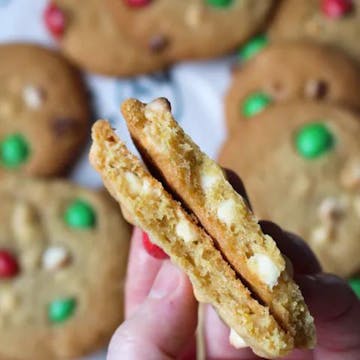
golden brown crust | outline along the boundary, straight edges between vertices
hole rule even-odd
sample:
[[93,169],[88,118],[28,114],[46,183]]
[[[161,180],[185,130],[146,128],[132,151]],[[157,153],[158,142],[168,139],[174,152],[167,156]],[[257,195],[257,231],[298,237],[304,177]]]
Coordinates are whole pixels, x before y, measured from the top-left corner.
[[90,153],[90,162],[101,175],[108,190],[117,201],[125,206],[139,225],[151,236],[152,240],[169,254],[172,260],[180,266],[188,275],[194,287],[196,295],[200,301],[211,303],[227,324],[240,334],[256,353],[267,358],[274,358],[288,353],[293,347],[293,338],[291,334],[285,332],[270,313],[268,308],[260,304],[252,298],[249,291],[236,276],[234,272],[215,247],[212,240],[201,227],[197,226],[192,217],[188,215],[179,202],[175,201],[162,185],[145,170],[138,159],[128,151],[124,144],[119,140],[111,128],[108,122],[102,120],[97,122],[93,127],[93,142]]
[[[215,239],[221,251],[237,272],[242,277],[250,284],[252,290],[269,306],[271,311],[282,326],[294,336],[296,347],[310,347],[314,345],[315,332],[313,320],[308,311],[298,287],[290,277],[285,268],[285,262],[273,239],[269,236],[263,234],[254,216],[249,209],[244,200],[230,185],[225,178],[221,168],[203,153],[199,148],[183,131],[172,117],[169,105],[166,99],[158,99],[147,105],[131,98],[122,104],[122,111],[132,136],[140,150],[146,149],[147,155],[170,187],[196,216],[209,234]],[[260,272],[264,262],[270,266],[266,271],[266,277]],[[258,267],[254,265],[258,260],[262,262]]]

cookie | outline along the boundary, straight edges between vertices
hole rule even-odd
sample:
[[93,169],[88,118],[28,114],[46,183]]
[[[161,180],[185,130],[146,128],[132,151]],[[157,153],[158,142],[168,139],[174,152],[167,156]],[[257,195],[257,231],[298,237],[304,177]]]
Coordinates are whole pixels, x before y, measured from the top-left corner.
[[321,43],[332,45],[343,50],[358,60],[360,60],[360,45],[358,40],[360,35],[360,0],[308,0],[304,1],[292,0],[281,1],[281,3],[270,26],[270,37],[275,40],[282,40],[287,39],[291,40],[308,39]]
[[226,96],[226,119],[229,132],[233,130],[239,122],[247,123],[254,116],[276,103],[284,102],[299,99],[320,101],[328,103],[333,103],[354,108],[360,109],[360,98],[358,94],[360,90],[360,67],[344,54],[332,48],[302,41],[300,42],[276,43],[265,47],[250,61],[241,66],[233,72],[232,82]]
[[0,179],[0,195],[1,199],[0,218],[0,359],[68,359],[77,357],[106,345],[111,335],[121,321],[123,301],[122,284],[125,271],[130,229],[123,219],[116,203],[102,192],[91,191],[64,181],[45,181],[10,176]]
[[7,173],[19,173],[32,175],[47,176],[61,174],[73,163],[87,138],[90,112],[87,94],[79,74],[64,58],[54,51],[36,45],[20,44],[6,44],[0,46],[0,80],[1,84],[0,95],[0,175]]
[[146,0],[106,0],[114,14],[118,18],[120,27],[131,35],[145,50],[149,50],[156,54],[162,54],[172,61],[183,59],[209,58],[225,54],[231,51],[259,30],[264,23],[274,2],[270,0],[186,0],[179,1],[157,0],[152,1]]
[[[177,126],[164,99],[159,99],[146,106],[135,100],[127,100],[122,108],[136,145],[154,167],[161,156],[153,153],[153,148],[162,149],[163,161],[168,153],[168,165],[172,170],[174,179],[179,179],[183,186],[181,194],[182,203],[177,202],[164,188],[162,184],[148,173],[136,158],[130,154],[105,121],[98,121],[93,128],[93,143],[90,155],[90,162],[101,175],[110,193],[131,213],[137,224],[150,234],[152,241],[163,248],[168,255],[188,274],[193,284],[195,293],[199,301],[211,303],[234,332],[259,355],[271,358],[286,354],[295,347],[311,347],[314,343],[314,330],[313,323],[299,290],[292,280],[284,259],[271,238],[263,233],[241,196],[234,191],[217,165],[205,156]],[[210,206],[206,210],[215,223],[219,236],[214,237],[218,245],[221,240],[220,251],[205,230],[210,231],[206,222],[192,206],[192,202],[204,197],[199,181],[201,168],[208,186],[205,195],[213,199],[216,206]],[[146,147],[139,141],[140,131],[138,127],[134,130],[130,122],[138,123],[147,139]],[[239,267],[240,261],[228,258],[230,248],[246,262]],[[243,241],[235,243],[228,235],[231,227]],[[251,280],[251,288],[245,285],[238,275],[241,266],[241,275]],[[144,126],[145,117],[152,124],[156,123],[160,126]],[[173,158],[173,146],[181,152]],[[173,185],[164,174],[166,186]],[[198,216],[200,223],[196,222],[194,215]],[[235,216],[238,221],[230,224]],[[190,216],[187,208],[194,211]],[[165,167],[160,167],[156,169],[162,171]],[[253,241],[244,240],[246,236]],[[196,200],[190,198],[190,192]],[[202,155],[203,165],[200,169]],[[215,209],[216,216],[211,213]]]
[[245,128],[238,128],[224,145],[219,158],[221,164],[234,170],[242,177],[249,194],[256,215],[260,218],[274,221],[286,229],[299,235],[308,242],[319,258],[324,270],[343,276],[348,276],[360,269],[359,251],[360,223],[360,117],[351,112],[331,105],[312,102],[290,102],[273,106],[261,114]]
[[[64,54],[81,67],[89,71],[107,75],[120,76],[132,75],[150,72],[164,67],[165,61],[162,56],[140,48],[134,41],[131,41],[117,25],[112,14],[106,7],[103,0],[87,0],[86,6],[76,1],[70,0],[54,0],[56,1],[50,2],[44,13],[44,19],[48,29],[52,35],[56,38]],[[59,18],[62,19],[59,26]]]

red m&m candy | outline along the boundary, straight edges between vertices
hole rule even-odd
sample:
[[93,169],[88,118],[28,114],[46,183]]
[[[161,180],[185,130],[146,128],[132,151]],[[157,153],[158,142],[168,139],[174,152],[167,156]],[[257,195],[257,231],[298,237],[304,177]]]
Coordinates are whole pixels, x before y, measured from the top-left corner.
[[352,10],[352,6],[353,6],[352,0],[322,0],[321,5],[322,12],[328,17],[331,18],[337,18],[341,17],[345,15]]
[[149,237],[144,231],[142,234],[143,241],[143,245],[145,249],[149,254],[155,258],[160,259],[167,259],[168,257],[168,255],[159,247],[151,242]]
[[6,250],[0,250],[0,279],[5,278],[9,278],[13,277],[18,273],[19,269],[18,263],[17,262],[15,258],[11,253]]
[[65,25],[65,18],[64,14],[60,8],[55,4],[53,3],[49,3],[47,7],[46,7],[43,15],[45,24],[50,33],[56,38],[60,38],[64,31]]
[[124,0],[125,4],[129,6],[130,7],[140,7],[147,6],[153,0]]

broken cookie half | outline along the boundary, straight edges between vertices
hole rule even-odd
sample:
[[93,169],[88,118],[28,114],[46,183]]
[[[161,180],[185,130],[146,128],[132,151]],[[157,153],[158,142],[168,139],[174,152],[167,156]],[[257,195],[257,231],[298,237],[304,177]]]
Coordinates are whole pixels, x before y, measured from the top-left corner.
[[232,343],[250,346],[258,355],[268,358],[274,358],[288,354],[294,347],[311,348],[315,342],[315,331],[313,321],[297,285],[293,282],[283,257],[272,238],[263,234],[254,216],[243,199],[229,184],[220,167],[203,153],[183,131],[172,117],[169,103],[164,99],[158,99],[146,105],[136,100],[130,99],[123,103],[122,111],[133,139],[148,166],[156,177],[150,174],[136,157],[130,153],[113,131],[107,121],[100,120],[93,127],[93,143],[90,153],[90,161],[102,177],[105,185],[113,196],[131,216],[136,224],[143,228],[155,243],[164,249],[174,262],[178,264],[188,275],[193,284],[195,293],[199,301],[212,304],[219,314],[232,330]]

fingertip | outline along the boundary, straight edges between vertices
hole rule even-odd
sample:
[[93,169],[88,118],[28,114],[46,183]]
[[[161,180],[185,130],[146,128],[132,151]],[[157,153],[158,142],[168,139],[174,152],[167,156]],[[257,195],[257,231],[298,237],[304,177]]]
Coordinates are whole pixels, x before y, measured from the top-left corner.
[[317,331],[318,345],[317,350],[319,354],[330,350],[334,352],[346,352],[360,346],[360,338],[358,334],[360,333],[360,303],[346,281],[334,275],[328,274],[318,274],[311,276],[299,276],[297,280],[310,311],[314,318]]
[[193,338],[195,332],[197,321],[197,304],[193,294],[191,284],[184,273],[169,261],[164,261],[161,268],[147,297],[130,318],[119,327],[112,339],[110,347],[113,359],[122,358],[145,358],[146,354],[151,354],[153,358],[159,358],[159,359],[171,357],[175,358],[183,353],[185,347]]

